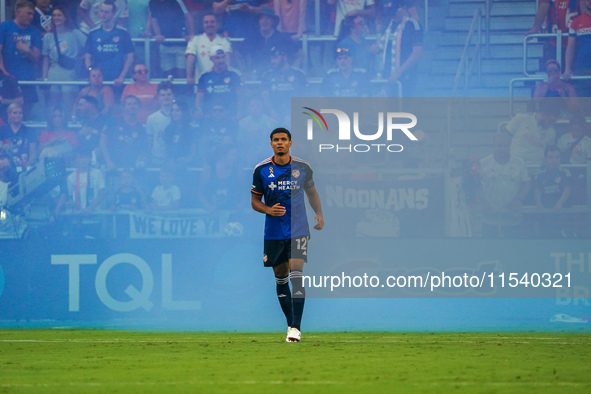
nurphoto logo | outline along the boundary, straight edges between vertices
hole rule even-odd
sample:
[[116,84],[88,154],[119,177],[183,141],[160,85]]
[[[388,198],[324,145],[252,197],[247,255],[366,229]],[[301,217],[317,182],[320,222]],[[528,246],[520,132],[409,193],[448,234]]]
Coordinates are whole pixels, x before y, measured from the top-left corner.
[[[361,131],[360,122],[360,117],[358,112],[353,112],[353,127],[351,127],[351,120],[349,115],[342,110],[334,109],[321,109],[318,111],[309,107],[302,107],[311,112],[302,112],[310,117],[307,121],[307,140],[314,140],[314,127],[316,123],[320,129],[326,133],[330,133],[326,119],[322,114],[331,114],[336,116],[338,123],[338,141],[351,141],[353,133],[353,138],[362,141],[376,141],[383,140],[384,131],[385,129],[385,138],[388,142],[392,141],[395,132],[401,132],[411,141],[418,141],[418,139],[410,130],[417,124],[417,120],[416,116],[410,113],[402,112],[377,112],[377,131],[365,129]],[[404,147],[400,144],[375,143],[345,144],[319,143],[319,152],[352,152],[363,153],[373,151],[386,151],[394,153],[402,152]],[[375,119],[365,119],[362,125],[366,125],[374,120]]]

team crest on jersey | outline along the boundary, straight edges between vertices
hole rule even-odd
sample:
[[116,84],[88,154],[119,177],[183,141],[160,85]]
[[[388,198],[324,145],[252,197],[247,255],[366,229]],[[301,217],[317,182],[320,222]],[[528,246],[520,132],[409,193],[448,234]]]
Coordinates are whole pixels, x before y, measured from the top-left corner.
[[113,41],[114,43],[118,43],[120,41],[120,37],[119,36],[115,36],[114,38],[113,36]]
[[292,172],[292,176],[295,178],[297,178],[301,175],[300,174],[299,170],[294,170]]
[[228,77],[224,79],[224,83],[227,84],[229,84],[231,79],[229,78],[231,77]]
[[275,177],[273,172],[273,170],[274,172],[273,167],[271,167],[269,168],[270,174],[269,173],[268,178],[270,178]]

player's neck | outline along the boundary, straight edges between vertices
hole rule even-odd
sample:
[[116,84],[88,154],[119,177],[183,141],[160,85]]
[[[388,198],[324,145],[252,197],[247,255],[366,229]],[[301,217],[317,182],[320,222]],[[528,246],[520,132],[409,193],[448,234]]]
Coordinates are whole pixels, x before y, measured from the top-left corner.
[[284,165],[288,164],[291,160],[291,156],[288,154],[283,155],[279,155],[275,154],[273,158],[274,163],[278,165]]

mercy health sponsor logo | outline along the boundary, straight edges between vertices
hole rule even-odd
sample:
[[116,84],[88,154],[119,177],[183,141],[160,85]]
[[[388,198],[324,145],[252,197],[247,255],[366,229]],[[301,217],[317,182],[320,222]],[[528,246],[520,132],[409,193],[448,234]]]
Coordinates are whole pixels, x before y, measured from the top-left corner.
[[[67,254],[51,255],[51,265],[68,265],[68,309],[71,313],[80,311],[80,302],[81,286],[89,283],[81,284],[80,275],[83,266],[98,265],[95,276],[94,286],[99,300],[109,309],[120,312],[130,312],[141,308],[147,311],[151,310],[154,306],[152,294],[154,289],[154,274],[146,261],[137,255],[129,253],[119,253],[109,257],[99,264],[96,254]],[[162,308],[172,310],[201,310],[201,301],[192,300],[176,301],[172,299],[173,286],[172,265],[172,254],[161,254]],[[139,289],[129,283],[124,291],[130,298],[126,300],[117,299],[108,291],[109,273],[112,269],[121,264],[128,264],[134,267],[139,273],[142,279],[142,285]]]
[[[401,112],[381,112],[371,115],[363,115],[375,117],[363,119],[360,127],[360,117],[359,112],[352,112],[353,122],[351,122],[350,114],[338,109],[320,109],[319,111],[309,107],[303,107],[307,112],[302,112],[310,117],[307,121],[307,140],[314,140],[314,127],[319,128],[328,135],[330,131],[326,119],[322,114],[331,114],[335,116],[338,123],[338,131],[334,139],[338,139],[338,143],[328,143],[324,141],[318,144],[319,153],[334,152],[364,153],[371,152],[387,152],[396,153],[401,152],[405,149],[400,143],[392,143],[394,133],[401,133],[411,141],[418,141],[418,138],[410,131],[417,123],[417,117],[411,113]],[[377,119],[377,129],[365,129]],[[363,143],[347,143],[347,142],[363,141]]]

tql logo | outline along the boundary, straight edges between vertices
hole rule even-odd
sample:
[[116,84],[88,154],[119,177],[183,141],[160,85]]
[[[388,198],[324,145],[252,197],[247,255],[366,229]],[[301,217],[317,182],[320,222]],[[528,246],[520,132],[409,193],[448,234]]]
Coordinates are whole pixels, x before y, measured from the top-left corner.
[[[394,131],[401,131],[410,141],[418,141],[418,138],[409,130],[418,124],[416,116],[410,113],[402,112],[379,112],[377,130],[371,134],[367,134],[367,130],[360,131],[359,112],[353,112],[353,127],[351,127],[351,121],[349,116],[343,111],[336,109],[321,109],[320,112],[308,107],[302,107],[311,112],[303,112],[312,118],[307,120],[307,140],[314,140],[314,120],[319,125],[321,130],[325,128],[328,133],[328,126],[326,121],[322,114],[332,114],[337,117],[338,125],[338,137],[339,141],[350,141],[352,137],[351,128],[357,139],[364,141],[376,141],[382,138],[385,128],[387,141],[392,141]],[[391,152],[402,152],[403,146],[399,144],[381,144],[377,143],[369,144],[344,145],[326,144],[319,144],[319,152],[328,151],[368,152],[372,150],[379,151],[382,149]],[[406,122],[399,122],[402,120],[406,120]]]

